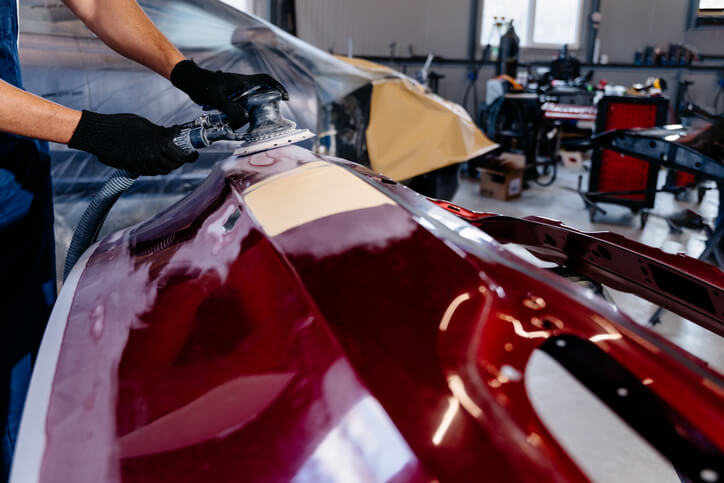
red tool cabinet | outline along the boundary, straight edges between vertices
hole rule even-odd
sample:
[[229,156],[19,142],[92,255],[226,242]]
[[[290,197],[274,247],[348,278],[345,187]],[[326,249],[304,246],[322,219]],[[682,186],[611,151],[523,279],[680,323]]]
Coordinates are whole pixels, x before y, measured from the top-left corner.
[[[641,208],[653,208],[656,190],[658,167],[640,159],[605,149],[598,148],[593,151],[590,177],[587,196],[591,201],[624,205],[636,211]],[[599,101],[596,122],[596,134],[615,129],[624,129],[640,127],[651,127],[666,124],[668,100],[660,97],[650,98],[607,96]]]

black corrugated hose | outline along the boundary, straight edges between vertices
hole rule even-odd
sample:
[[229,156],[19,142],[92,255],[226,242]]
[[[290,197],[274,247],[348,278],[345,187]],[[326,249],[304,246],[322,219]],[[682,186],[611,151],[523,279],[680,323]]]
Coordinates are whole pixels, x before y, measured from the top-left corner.
[[108,213],[118,198],[129,189],[138,176],[125,170],[116,170],[97,192],[84,212],[71,240],[64,266],[63,280],[65,281],[73,267],[88,247],[96,241],[101,228]]

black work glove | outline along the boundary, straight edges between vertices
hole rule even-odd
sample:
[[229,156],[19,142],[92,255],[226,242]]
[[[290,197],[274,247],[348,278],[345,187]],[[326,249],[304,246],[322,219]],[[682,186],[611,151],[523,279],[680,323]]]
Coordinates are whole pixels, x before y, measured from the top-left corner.
[[170,79],[173,85],[186,93],[197,104],[224,112],[231,120],[231,125],[236,129],[244,125],[248,120],[248,115],[237,99],[245,92],[257,86],[267,89],[276,89],[281,93],[284,100],[289,100],[288,92],[277,80],[266,74],[244,75],[219,71],[213,72],[199,67],[191,60],[185,60],[178,63],[171,72]]
[[179,126],[165,127],[159,126],[142,117],[132,114],[115,114],[107,115],[84,110],[68,146],[95,154],[102,163],[115,168],[122,169],[141,175],[149,175],[166,174],[185,163],[195,161],[198,157],[198,151],[186,152],[173,143],[173,139],[180,131]]

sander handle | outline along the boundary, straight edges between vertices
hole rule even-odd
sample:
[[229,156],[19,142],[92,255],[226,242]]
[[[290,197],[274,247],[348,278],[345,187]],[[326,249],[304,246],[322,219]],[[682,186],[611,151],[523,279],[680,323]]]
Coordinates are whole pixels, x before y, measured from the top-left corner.
[[238,139],[230,125],[228,116],[220,112],[215,112],[210,114],[206,114],[192,121],[180,125],[181,129],[173,141],[175,145],[188,153],[197,149],[201,149],[207,147],[214,142],[221,140],[236,140]]
[[[80,257],[97,239],[101,228],[108,214],[118,198],[130,188],[138,175],[121,169],[114,171],[109,178],[96,193],[83,214],[80,222],[74,232],[66,257],[64,268],[63,280],[65,280]],[[204,115],[192,121],[180,125],[181,129],[172,142],[186,152],[204,148],[216,141],[224,139],[235,140],[235,134],[228,123],[228,117],[222,113],[217,112]]]

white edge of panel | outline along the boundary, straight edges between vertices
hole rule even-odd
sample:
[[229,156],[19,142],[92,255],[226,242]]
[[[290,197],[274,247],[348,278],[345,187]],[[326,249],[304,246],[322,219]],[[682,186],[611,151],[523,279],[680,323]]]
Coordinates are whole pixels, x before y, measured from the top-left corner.
[[17,443],[10,475],[9,483],[34,483],[38,481],[46,442],[46,421],[53,382],[63,338],[67,324],[69,313],[80,278],[91,256],[96,251],[97,243],[87,250],[76,264],[62,288],[50,316],[40,347],[37,360],[34,367],[21,421]]

